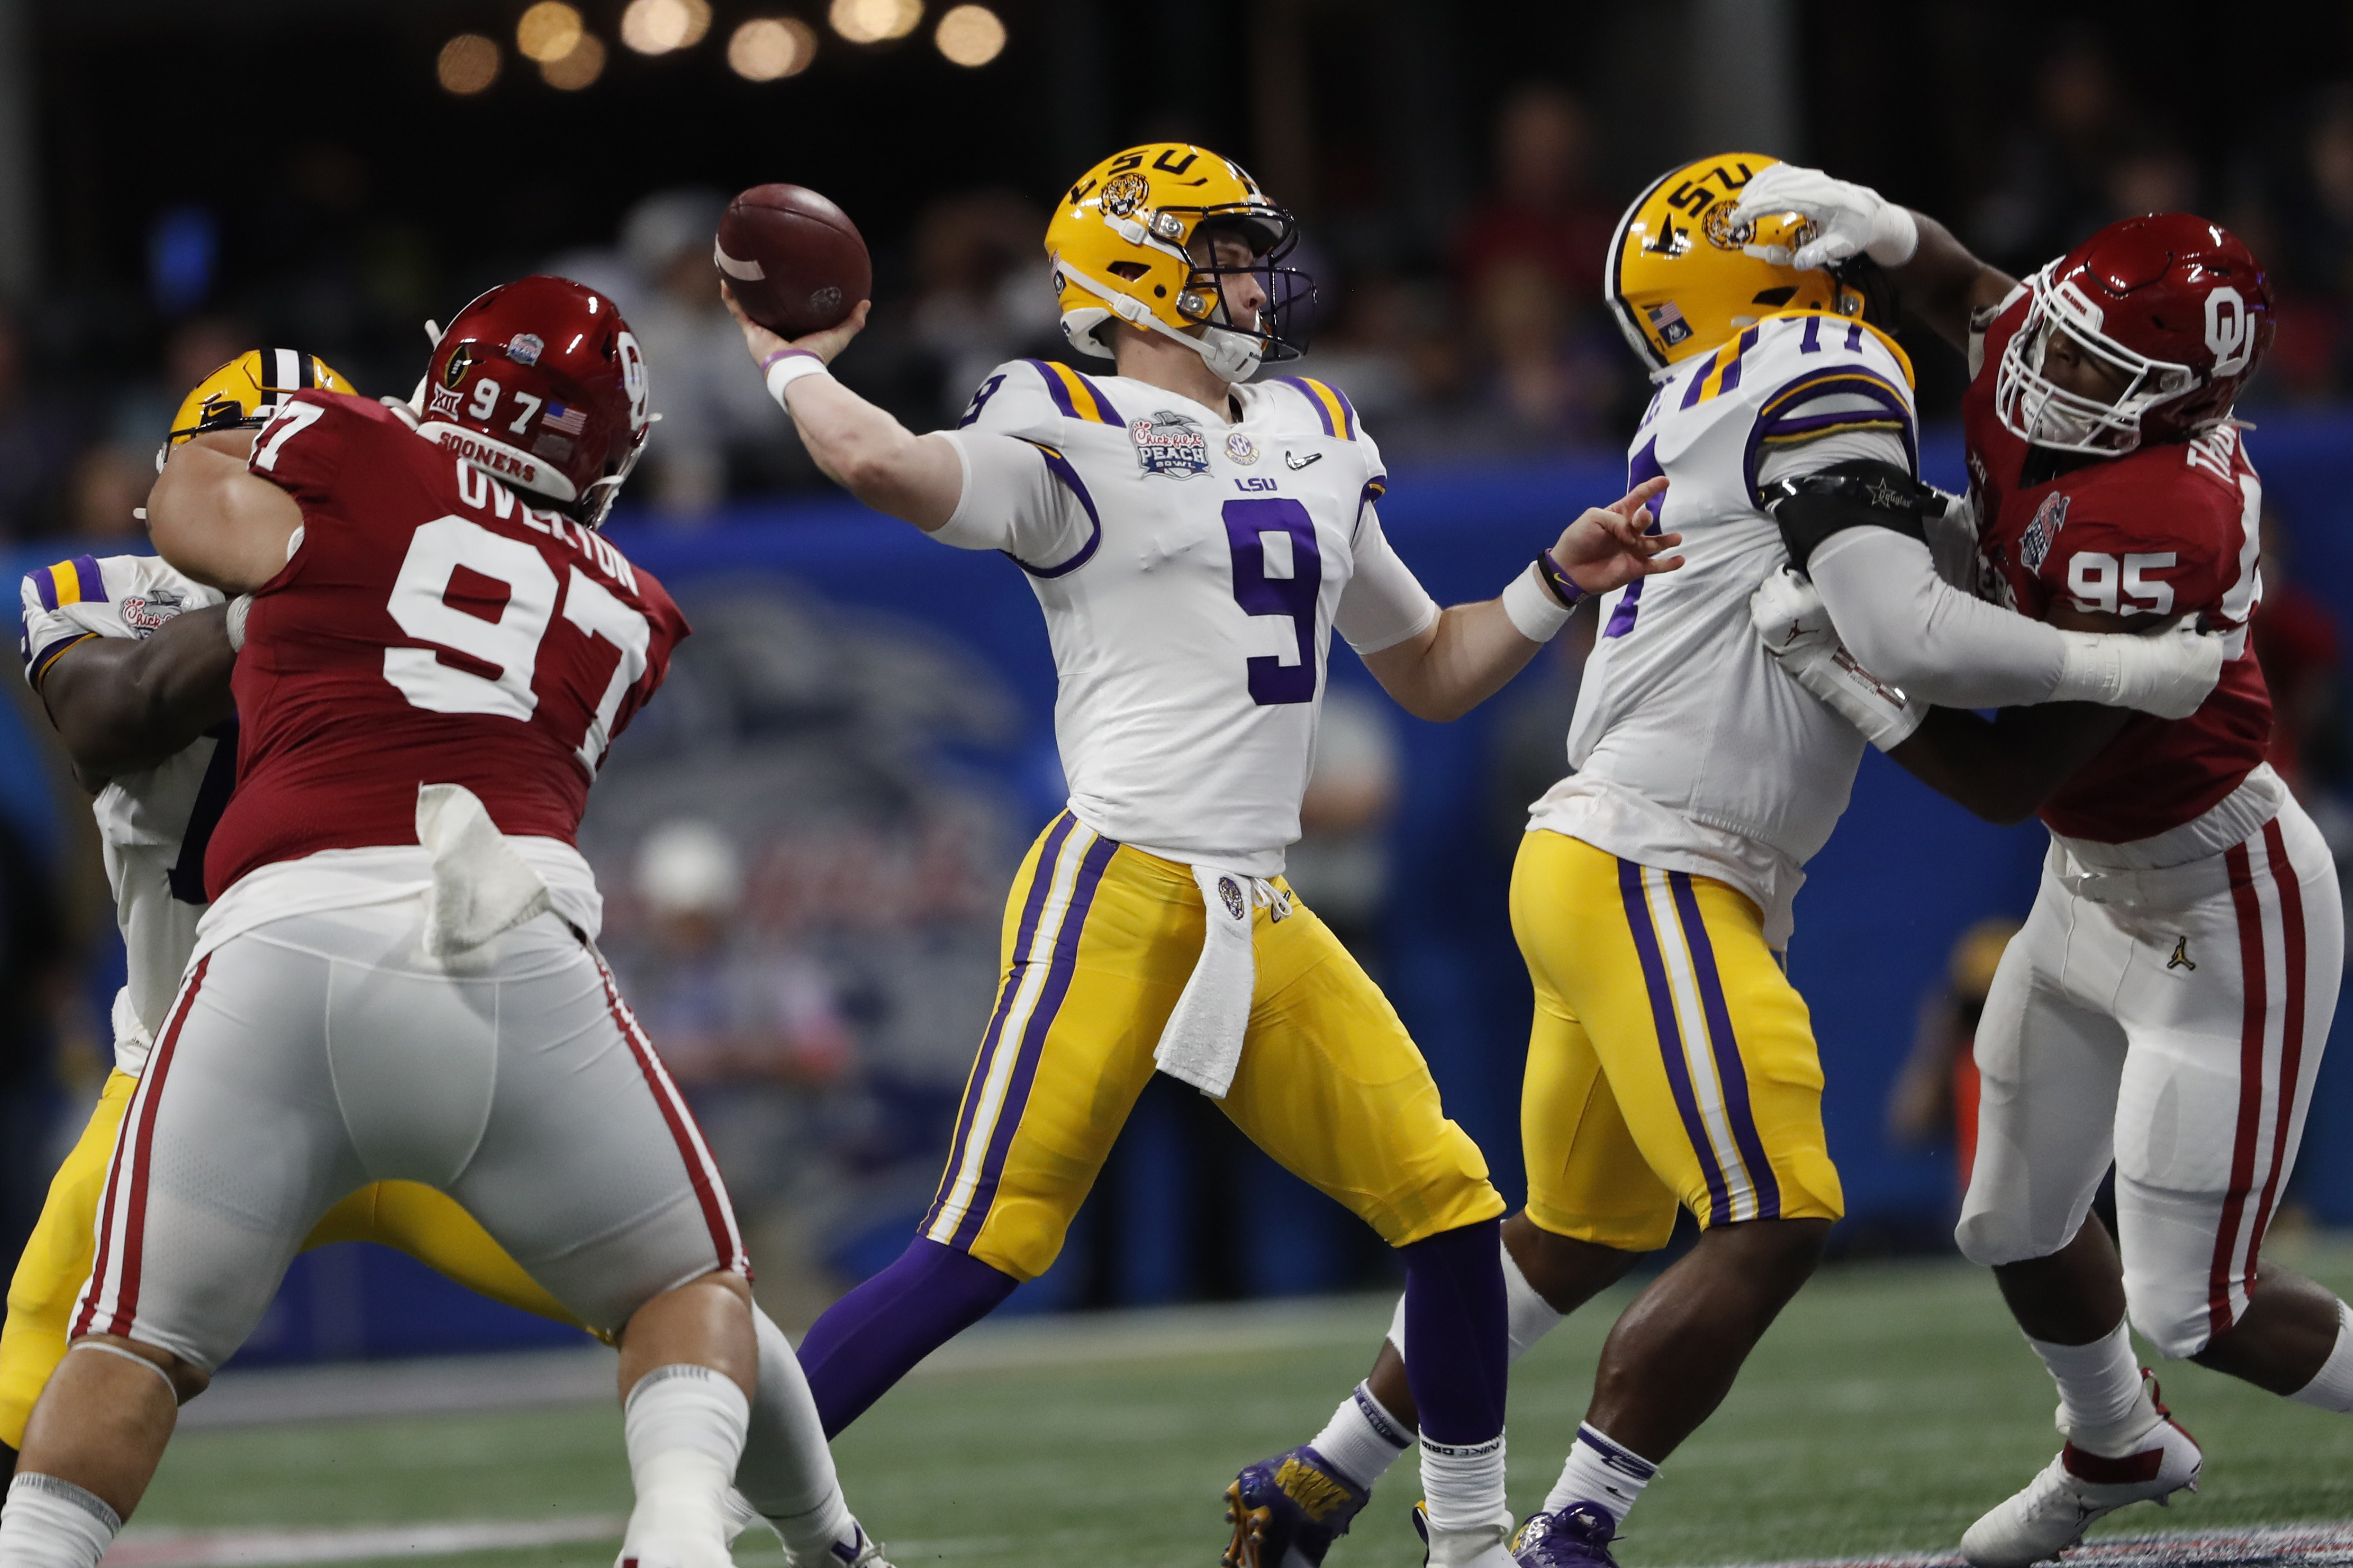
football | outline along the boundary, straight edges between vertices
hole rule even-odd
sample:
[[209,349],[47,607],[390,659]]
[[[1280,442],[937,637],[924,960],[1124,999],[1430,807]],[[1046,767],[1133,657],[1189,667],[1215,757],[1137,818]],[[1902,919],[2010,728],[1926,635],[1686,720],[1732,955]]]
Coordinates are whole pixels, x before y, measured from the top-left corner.
[[713,260],[745,312],[762,325],[789,340],[837,326],[870,294],[871,262],[861,235],[842,209],[817,192],[791,184],[766,184],[747,189],[735,197],[723,214],[717,233]]

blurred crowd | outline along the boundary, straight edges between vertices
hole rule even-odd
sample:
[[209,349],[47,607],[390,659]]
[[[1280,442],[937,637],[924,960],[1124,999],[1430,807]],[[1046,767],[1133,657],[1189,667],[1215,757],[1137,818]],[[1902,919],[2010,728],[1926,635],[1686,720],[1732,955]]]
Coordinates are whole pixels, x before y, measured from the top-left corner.
[[[1593,109],[1566,88],[1536,82],[1502,97],[1493,109],[1482,177],[1447,229],[1400,224],[1378,174],[1344,163],[1324,171],[1299,258],[1319,279],[1318,320],[1306,369],[1346,388],[1386,450],[1407,463],[1616,447],[1646,400],[1645,385],[1600,302],[1606,247],[1632,186],[1604,173]],[[143,331],[81,302],[0,321],[0,537],[122,535],[178,395],[232,351],[290,338],[335,362],[370,392],[403,391],[422,350],[416,325],[490,278],[440,276],[422,232],[370,210],[364,160],[324,145],[296,154],[273,226],[290,238],[219,234],[203,208],[172,208],[153,223]],[[2022,274],[2114,216],[2143,210],[2201,210],[2231,225],[2266,259],[2280,302],[2278,343],[2247,400],[2252,406],[2329,399],[2353,392],[2353,82],[2338,81],[2242,121],[2232,142],[2184,142],[2090,34],[2060,34],[1999,144],[1978,150],[1979,188],[1895,193],[1932,207],[1988,258]],[[610,290],[645,342],[662,419],[630,503],[689,527],[728,500],[823,483],[762,390],[716,298],[709,251],[723,194],[685,187],[645,195],[603,245],[521,259]],[[1034,194],[987,186],[929,201],[899,233],[877,230],[881,308],[840,374],[920,430],[951,423],[990,365],[1018,354],[1073,357],[1060,339],[1039,245],[1048,214]],[[1929,377],[1930,416],[1949,415],[1950,382]],[[146,363],[127,381],[103,370]],[[1811,151],[1835,166],[1837,147]]]

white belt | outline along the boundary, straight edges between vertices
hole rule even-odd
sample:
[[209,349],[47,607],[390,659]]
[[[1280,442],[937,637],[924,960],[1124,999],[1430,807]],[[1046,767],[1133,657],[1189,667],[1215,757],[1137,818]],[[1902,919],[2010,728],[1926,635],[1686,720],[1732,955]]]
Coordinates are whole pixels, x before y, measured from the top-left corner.
[[1255,988],[1252,913],[1257,907],[1271,907],[1276,921],[1289,917],[1293,908],[1289,895],[1266,879],[1198,863],[1189,868],[1203,898],[1206,917],[1203,949],[1155,1049],[1157,1068],[1218,1100],[1225,1098],[1240,1064]]

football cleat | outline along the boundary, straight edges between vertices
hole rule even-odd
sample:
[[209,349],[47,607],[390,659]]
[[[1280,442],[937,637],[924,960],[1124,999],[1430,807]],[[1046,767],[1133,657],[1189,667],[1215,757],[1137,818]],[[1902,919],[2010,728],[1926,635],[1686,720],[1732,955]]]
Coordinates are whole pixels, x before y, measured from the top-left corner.
[[2109,1458],[2080,1448],[2072,1441],[2028,1486],[1980,1517],[1963,1536],[1960,1552],[1973,1568],[2023,1568],[2053,1557],[2079,1543],[2089,1525],[2118,1509],[2146,1500],[2167,1505],[2174,1492],[2196,1491],[2203,1456],[2196,1442],[2158,1401],[2156,1382],[2146,1373],[2139,1400],[2149,1423],[2125,1456]]
[[1425,1568],[1511,1568],[1513,1562],[1509,1543],[1511,1526],[1508,1513],[1492,1524],[1466,1531],[1440,1531],[1434,1530],[1430,1521],[1427,1501],[1417,1501],[1411,1515],[1412,1523],[1425,1548]]
[[1511,1543],[1512,1560],[1522,1568],[1618,1568],[1608,1547],[1616,1535],[1616,1519],[1608,1510],[1591,1502],[1577,1502],[1557,1510],[1533,1512],[1524,1523]]
[[1232,1541],[1220,1558],[1222,1568],[1318,1568],[1331,1546],[1369,1500],[1370,1489],[1352,1484],[1313,1448],[1303,1445],[1245,1468],[1226,1490],[1227,1521],[1233,1530]]

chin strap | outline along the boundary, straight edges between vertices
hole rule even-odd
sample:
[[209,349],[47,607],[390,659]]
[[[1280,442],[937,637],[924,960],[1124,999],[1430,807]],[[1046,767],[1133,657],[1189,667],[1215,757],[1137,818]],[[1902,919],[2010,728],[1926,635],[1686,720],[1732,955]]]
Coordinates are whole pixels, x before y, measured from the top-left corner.
[[[1169,326],[1139,300],[1109,288],[1065,262],[1060,264],[1064,276],[1101,301],[1119,320],[1138,329],[1155,331],[1196,351],[1213,373],[1230,384],[1241,384],[1256,372],[1263,359],[1263,343],[1240,330],[1205,322],[1200,338]],[[1223,335],[1213,339],[1210,332]]]

